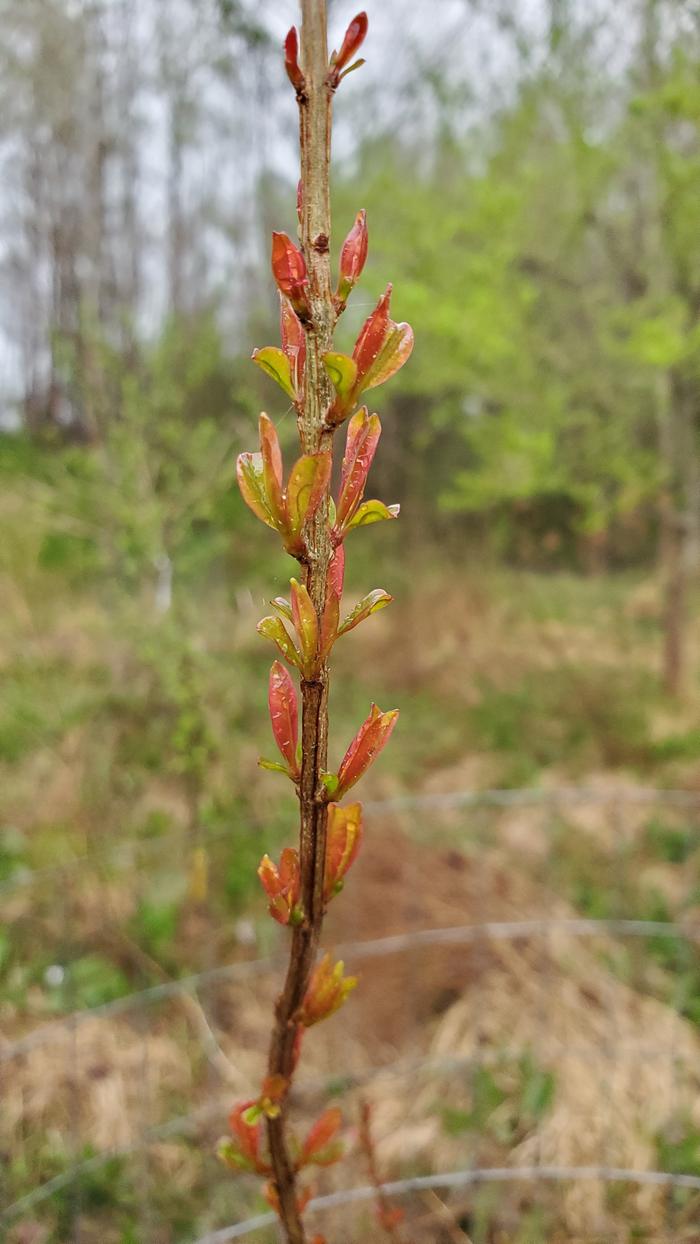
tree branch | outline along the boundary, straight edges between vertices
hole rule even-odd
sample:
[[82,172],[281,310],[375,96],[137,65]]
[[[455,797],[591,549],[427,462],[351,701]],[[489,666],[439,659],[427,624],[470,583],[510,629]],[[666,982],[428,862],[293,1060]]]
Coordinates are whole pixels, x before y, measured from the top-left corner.
[[[298,419],[300,441],[305,454],[331,449],[332,433],[323,428],[332,399],[332,388],[322,358],[331,348],[336,315],[332,295],[329,250],[330,226],[329,170],[332,105],[332,91],[328,83],[326,0],[302,0],[301,56],[305,87],[296,93],[299,105],[302,186],[301,241],[309,277],[310,318],[306,326],[306,375],[304,401]],[[293,930],[289,964],[283,991],[278,1000],[268,1062],[268,1074],[292,1081],[298,1025],[296,1018],[304,999],[316,955],[324,913],[323,888],[326,842],[327,804],[320,776],[327,766],[328,712],[328,670],[325,662],[315,681],[302,680],[302,756],[299,788],[301,900],[305,918],[301,926]],[[268,1120],[269,1146],[281,1217],[289,1244],[305,1244],[306,1237],[297,1205],[296,1174],[286,1141],[287,1099],[285,1095],[279,1116]],[[331,551],[326,498],[306,528],[305,583],[319,617],[323,613]]]

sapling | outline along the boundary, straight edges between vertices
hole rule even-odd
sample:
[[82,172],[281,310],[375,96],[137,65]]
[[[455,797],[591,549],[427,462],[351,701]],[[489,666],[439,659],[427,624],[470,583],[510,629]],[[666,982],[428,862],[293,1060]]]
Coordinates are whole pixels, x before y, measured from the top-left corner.
[[[338,52],[328,56],[325,0],[302,0],[301,40],[293,27],[284,42],[285,68],[296,95],[300,122],[301,175],[298,187],[299,246],[283,233],[272,234],[272,269],[280,299],[281,345],[255,350],[253,360],[278,383],[296,410],[301,452],[285,476],[276,427],[264,412],[259,419],[260,452],[240,454],[236,470],[242,497],[255,515],[274,531],[299,566],[287,598],[276,598],[257,628],[279,651],[269,675],[269,712],[280,760],[261,760],[262,767],[282,772],[295,786],[301,810],[298,845],[285,847],[277,864],[265,854],[258,870],[272,918],[290,929],[289,965],[275,1011],[266,1075],[256,1098],[234,1107],[230,1117],[231,1136],[220,1143],[220,1156],[234,1170],[255,1171],[265,1178],[267,1199],[278,1213],[288,1244],[306,1244],[302,1214],[312,1190],[301,1172],[336,1161],[342,1155],[340,1111],[328,1108],[302,1138],[295,1136],[289,1125],[289,1095],[305,1031],[338,1011],[357,982],[329,955],[318,956],[326,906],[339,894],[360,847],[363,831],[361,804],[341,802],[387,743],[399,714],[372,706],[335,772],[327,768],[329,659],[335,643],[393,599],[384,589],[373,589],[345,616],[342,610],[345,539],[358,528],[397,517],[399,507],[363,497],[381,431],[380,418],[361,403],[362,395],[390,378],[408,358],[414,342],[411,327],[391,320],[389,285],[364,323],[350,356],[334,349],[334,330],[366,262],[368,235],[364,210],[359,212],[340,250],[338,283],[331,281],[329,166],[333,95],[345,76],[365,62],[355,57],[368,31],[365,12],[351,21]],[[330,493],[335,432],[345,424],[347,432],[336,498]],[[300,685],[301,729],[299,733],[297,689],[290,668]]]

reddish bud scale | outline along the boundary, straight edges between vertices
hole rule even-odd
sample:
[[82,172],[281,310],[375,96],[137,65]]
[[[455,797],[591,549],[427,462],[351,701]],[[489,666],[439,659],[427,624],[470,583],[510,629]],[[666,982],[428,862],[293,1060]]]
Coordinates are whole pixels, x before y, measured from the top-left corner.
[[292,27],[287,34],[284,45],[285,57],[285,68],[288,77],[297,94],[303,94],[305,86],[305,80],[298,61],[298,37],[296,27]]

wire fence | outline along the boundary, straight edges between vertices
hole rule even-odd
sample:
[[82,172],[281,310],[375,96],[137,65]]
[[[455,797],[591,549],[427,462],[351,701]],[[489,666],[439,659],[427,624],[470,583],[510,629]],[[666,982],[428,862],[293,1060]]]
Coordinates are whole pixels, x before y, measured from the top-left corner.
[[[391,1139],[397,1128],[395,1105],[425,1091],[441,1131],[454,1129],[470,1148],[470,1165],[386,1181],[386,1194],[406,1200],[428,1192],[463,1198],[448,1211],[455,1218],[492,1184],[512,1190],[523,1185],[661,1190],[662,1202],[628,1211],[654,1222],[655,1239],[678,1242],[689,1212],[700,1223],[700,902],[683,899],[668,918],[556,914],[443,925],[335,942],[334,952],[362,970],[372,1005],[391,987],[412,1034],[421,1028],[412,1009],[422,979],[444,960],[447,990],[423,1026],[436,1036],[432,1046],[403,1050],[393,1036],[379,1058],[338,1057],[339,1036],[300,1080],[296,1095],[301,1114],[330,1097],[351,1100],[356,1089],[378,1094],[386,1121],[378,1146],[395,1169]],[[24,1223],[49,1222],[60,1240],[88,1242],[102,1197],[115,1224],[128,1220],[136,1239],[211,1244],[271,1231],[275,1216],[255,1212],[257,1189],[245,1179],[236,1185],[211,1156],[232,1099],[252,1083],[260,1057],[260,1029],[246,1017],[267,1013],[285,956],[274,952],[213,965],[51,1017],[26,1013],[22,1030],[0,1038],[0,1068],[6,1112],[4,1147],[9,1152],[0,1222],[7,1233]],[[515,809],[539,808],[551,819],[578,809],[604,808],[622,843],[620,819],[661,807],[673,818],[664,868],[687,898],[697,887],[699,795],[684,791],[569,789],[465,792],[387,800],[366,805],[369,817],[482,810],[496,818]],[[617,1110],[618,1080],[629,1074],[646,1083],[659,1087],[645,1112],[635,1101],[629,1115],[653,1143],[639,1144],[630,1133],[597,1160],[552,1161],[546,1123],[550,1078],[563,1098],[582,1067],[597,1090],[588,1097],[592,1111]],[[11,916],[19,894],[25,932],[34,915],[30,892],[48,887],[72,919],[70,882],[106,865],[127,873],[136,858],[162,861],[171,873],[181,866],[169,843],[158,840],[140,857],[138,844],[5,881],[1,897]],[[162,1166],[177,1150],[195,1169],[190,1197],[202,1209],[163,1235]],[[541,1092],[526,1135],[498,1136],[511,1101],[499,1084],[527,1074],[523,1098]],[[308,1210],[315,1215],[351,1210],[374,1197],[356,1161],[348,1170],[352,1186],[315,1197]],[[515,990],[524,982],[521,1016],[480,1026],[459,1016],[464,1000],[479,1017],[491,1015],[509,981]],[[451,825],[445,843],[471,842],[475,826]],[[59,960],[69,940],[60,927],[43,958]],[[569,1026],[557,1027],[553,1017],[567,1013],[573,992],[583,999]],[[498,860],[504,875],[515,865],[512,842]],[[547,1202],[552,1221],[580,1211]],[[354,1051],[357,1033],[350,1017],[341,1035]],[[619,863],[613,860],[601,888],[620,879]],[[596,1214],[613,1213],[602,1193]],[[541,1061],[541,1069],[522,1071],[528,1058]],[[551,1225],[532,1240],[557,1238]],[[592,1123],[583,1114],[574,1121],[580,1131]],[[444,1049],[451,1025],[457,1045]],[[683,825],[683,850],[674,836]]]

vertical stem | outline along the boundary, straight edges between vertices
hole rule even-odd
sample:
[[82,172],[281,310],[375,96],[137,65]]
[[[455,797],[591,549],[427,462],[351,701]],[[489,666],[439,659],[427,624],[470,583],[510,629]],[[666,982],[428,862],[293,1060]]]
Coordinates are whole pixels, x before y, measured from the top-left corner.
[[[298,420],[300,439],[305,454],[331,449],[332,434],[324,429],[324,419],[332,400],[332,387],[323,363],[323,355],[331,349],[335,315],[332,297],[329,250],[330,226],[329,177],[332,93],[327,81],[328,67],[326,0],[302,0],[301,59],[306,84],[299,96],[302,191],[301,241],[309,274],[311,319],[306,326],[307,343],[304,404]],[[303,924],[293,930],[289,964],[283,990],[278,999],[268,1061],[268,1073],[290,1081],[294,1070],[297,1015],[307,990],[320,936],[324,912],[323,895],[327,810],[320,774],[327,768],[328,708],[328,670],[324,664],[316,680],[301,682],[302,712],[302,753],[300,785],[300,836],[299,845],[302,903],[305,916]],[[288,1103],[285,1097],[279,1117],[268,1120],[268,1135],[273,1173],[287,1244],[305,1244],[306,1237],[297,1206],[296,1176],[286,1139]],[[328,569],[332,550],[328,528],[326,499],[306,529],[307,560],[305,566],[305,582],[319,617],[325,604]]]

